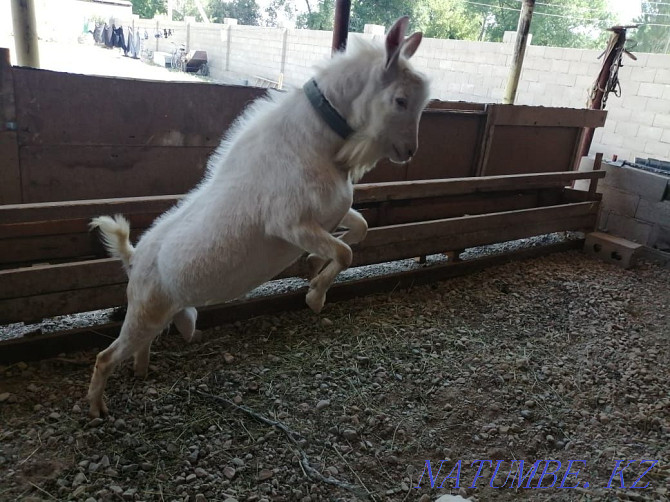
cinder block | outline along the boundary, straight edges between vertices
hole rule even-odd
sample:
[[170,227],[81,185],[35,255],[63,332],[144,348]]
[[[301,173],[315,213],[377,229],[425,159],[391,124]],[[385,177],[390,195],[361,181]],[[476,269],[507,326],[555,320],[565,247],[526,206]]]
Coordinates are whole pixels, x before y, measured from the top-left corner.
[[647,66],[664,69],[670,69],[670,55],[660,54],[649,54],[647,61]]
[[665,89],[665,85],[657,83],[641,82],[639,86],[638,95],[647,97],[656,98],[661,98]]
[[646,110],[661,114],[670,115],[670,101],[654,98],[649,98],[647,103],[645,106]]
[[641,96],[632,96],[630,95],[625,97],[625,98],[621,100],[621,106],[626,109],[637,110],[643,110],[647,109],[647,105],[649,98]]
[[661,84],[670,84],[670,69],[659,69],[656,74],[655,78],[655,82]]
[[634,265],[638,252],[642,246],[626,239],[600,232],[593,232],[586,235],[584,251],[588,254],[625,268],[629,268]]
[[654,82],[655,80],[657,70],[654,68],[636,68],[631,75],[631,80],[637,82]]
[[660,140],[664,130],[659,127],[640,126],[640,128],[637,133],[638,137],[644,139],[648,139],[656,141]]
[[670,144],[652,141],[648,141],[644,148],[644,153],[650,156],[660,158],[670,158]]
[[610,185],[600,185],[600,191],[603,196],[602,205],[602,209],[606,211],[613,211],[623,216],[634,217],[636,213],[638,204],[640,199],[639,195],[615,188]]
[[604,164],[604,168],[608,173],[600,183],[605,186],[616,188],[620,190],[635,194],[651,202],[657,202],[663,200],[668,184],[668,178],[664,176],[639,169],[625,166],[619,167],[608,164]]
[[648,244],[652,235],[654,225],[618,214],[611,211],[608,214],[605,229],[607,232],[644,245]]
[[639,129],[639,125],[635,123],[629,122],[617,122],[615,130],[615,134],[625,135],[631,137],[637,136]]
[[661,136],[660,141],[664,143],[670,143],[670,130],[664,130]]
[[649,244],[650,247],[666,251],[670,251],[670,226],[666,226],[658,224],[656,224],[653,229]]
[[666,129],[670,128],[670,115],[663,114],[661,113],[657,113],[652,123],[653,127],[659,127],[665,129]]
[[635,212],[635,218],[641,221],[645,221],[648,223],[656,223],[663,225],[670,226],[670,200],[666,200],[659,202],[651,202],[646,199],[640,199]]

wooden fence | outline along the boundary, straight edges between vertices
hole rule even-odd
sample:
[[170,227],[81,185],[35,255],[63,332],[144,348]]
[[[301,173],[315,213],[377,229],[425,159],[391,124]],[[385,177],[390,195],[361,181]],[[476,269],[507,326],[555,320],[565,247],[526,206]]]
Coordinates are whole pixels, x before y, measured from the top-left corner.
[[[133,241],[200,179],[207,159],[222,134],[248,102],[268,92],[263,89],[190,83],[147,82],[76,75],[13,67],[0,63],[0,312],[0,325],[18,322],[32,323],[49,317],[125,305],[126,278],[119,262],[107,257],[96,234],[87,230],[91,216],[121,213],[130,219]],[[423,114],[420,126],[420,148],[415,160],[403,167],[382,162],[355,190],[354,202],[371,228],[365,241],[354,247],[354,267],[450,251],[560,231],[590,231],[594,228],[600,201],[594,187],[604,171],[576,172],[578,147],[585,128],[603,126],[606,113],[597,111],[435,102]],[[76,338],[78,347],[109,342],[92,336],[82,339],[80,331],[0,343],[0,361],[48,355],[69,349]],[[303,292],[290,297],[235,302],[203,309],[199,323],[214,323],[229,319],[232,311],[250,314],[304,303]],[[432,269],[432,278],[445,277],[471,265],[452,263]],[[569,187],[578,179],[591,180],[591,189],[582,192]],[[300,261],[278,277],[300,276],[304,270]],[[118,329],[117,320],[95,331]],[[352,285],[333,288],[331,299]],[[357,292],[374,290],[370,280]],[[405,280],[399,275],[378,284]]]

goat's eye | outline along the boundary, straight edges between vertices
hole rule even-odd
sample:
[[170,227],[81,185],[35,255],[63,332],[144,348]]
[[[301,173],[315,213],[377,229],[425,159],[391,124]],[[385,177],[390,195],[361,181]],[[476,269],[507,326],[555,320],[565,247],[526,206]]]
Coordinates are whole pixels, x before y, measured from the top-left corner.
[[400,108],[406,109],[407,107],[407,100],[404,98],[397,98],[396,97],[395,102]]

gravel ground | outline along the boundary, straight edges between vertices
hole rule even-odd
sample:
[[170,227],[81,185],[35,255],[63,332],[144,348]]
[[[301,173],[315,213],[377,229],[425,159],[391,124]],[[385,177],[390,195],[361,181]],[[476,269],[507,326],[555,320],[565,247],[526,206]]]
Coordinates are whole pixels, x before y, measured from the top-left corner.
[[[156,340],[148,380],[133,379],[128,362],[114,374],[107,389],[112,417],[90,421],[83,400],[95,355],[93,351],[38,362],[0,368],[0,500],[78,500],[305,501],[324,500],[433,501],[441,493],[458,493],[473,500],[670,500],[670,359],[669,342],[670,270],[646,263],[627,271],[590,259],[577,251],[503,266],[432,285],[328,305],[320,317],[307,310],[257,318],[206,331],[198,344],[184,345],[174,332]],[[514,459],[532,464],[545,458],[562,461],[558,486],[570,460],[579,460],[565,486],[581,483],[576,489],[530,489],[506,487],[492,490],[488,485],[497,460],[504,460],[494,485],[502,485]],[[609,480],[618,460],[637,460],[622,475]],[[478,466],[470,465],[477,459],[489,459],[475,488],[470,488]],[[658,461],[633,489],[632,485],[652,462],[640,466],[640,459]],[[436,481],[432,489],[424,467],[429,458]],[[458,465],[462,466],[459,488],[453,487]],[[531,486],[536,486],[543,468],[541,464]],[[353,485],[354,492],[330,483]],[[454,478],[438,487],[449,472]],[[551,485],[551,474],[541,486]]]

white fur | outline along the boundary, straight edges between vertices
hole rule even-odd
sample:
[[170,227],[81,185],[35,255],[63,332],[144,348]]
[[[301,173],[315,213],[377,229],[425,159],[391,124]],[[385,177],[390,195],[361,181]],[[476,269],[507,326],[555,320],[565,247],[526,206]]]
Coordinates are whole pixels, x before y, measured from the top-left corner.
[[[92,416],[107,412],[102,396],[106,381],[114,366],[133,354],[137,376],[146,374],[151,341],[172,320],[187,340],[193,338],[197,306],[227,301],[241,296],[279,273],[308,251],[314,274],[306,300],[312,310],[321,311],[326,292],[339,272],[351,265],[351,245],[364,239],[368,227],[364,219],[352,209],[353,183],[383,157],[405,163],[417,149],[418,121],[428,96],[428,85],[401,54],[407,20],[401,18],[390,31],[385,48],[367,43],[354,44],[346,54],[338,55],[316,73],[316,81],[327,98],[356,132],[344,141],[315,112],[302,90],[258,100],[239,118],[210,159],[205,180],[177,206],[159,218],[133,249],[128,239],[128,224],[121,216],[96,218],[91,225],[100,229],[111,255],[120,257],[129,271],[127,314],[119,338],[99,354],[89,390]],[[339,240],[329,233],[340,225],[350,230]],[[420,34],[414,34],[406,51],[411,55],[420,41]]]

